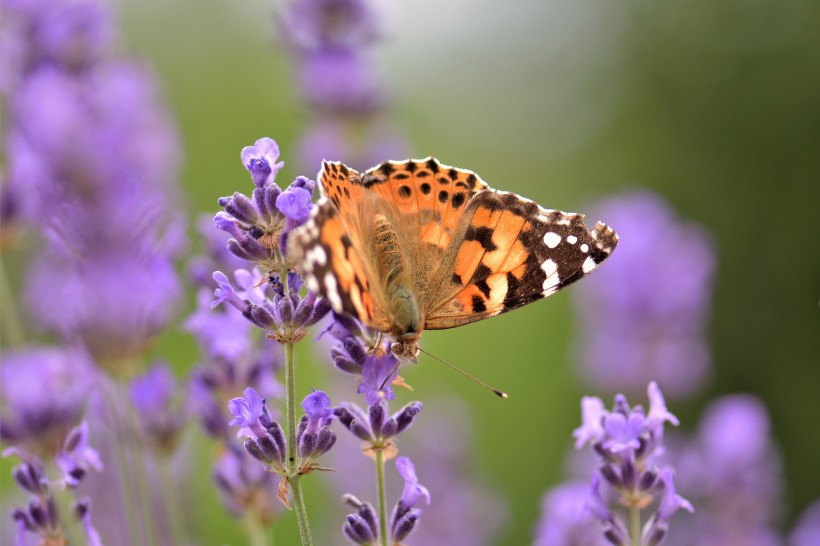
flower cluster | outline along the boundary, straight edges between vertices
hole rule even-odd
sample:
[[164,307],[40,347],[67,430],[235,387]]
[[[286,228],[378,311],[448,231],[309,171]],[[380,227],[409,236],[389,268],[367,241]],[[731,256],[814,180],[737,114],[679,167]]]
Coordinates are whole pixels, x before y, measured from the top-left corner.
[[374,46],[380,41],[382,19],[373,3],[368,0],[300,0],[290,2],[279,14],[278,25],[283,43],[291,55],[297,74],[299,96],[307,102],[313,114],[311,125],[302,138],[300,155],[303,167],[312,169],[324,159],[344,159],[348,165],[361,170],[387,158],[402,155],[406,145],[386,121],[383,114],[386,103],[385,92],[372,60]]
[[[431,498],[427,488],[420,484],[416,475],[415,467],[410,459],[406,457],[399,457],[396,461],[396,468],[405,483],[403,491],[394,508],[388,524],[389,528],[390,544],[397,544],[404,540],[414,529],[423,511],[415,506],[424,498],[429,506]],[[343,501],[356,509],[356,512],[347,516],[343,529],[345,536],[353,542],[362,546],[377,546],[379,542],[378,516],[373,506],[369,503],[361,501],[353,495],[344,495]]]
[[188,419],[190,412],[177,393],[179,385],[166,362],[158,360],[145,373],[133,379],[130,386],[131,401],[142,431],[148,440],[163,452],[171,453],[175,448],[181,432]]
[[662,198],[648,192],[636,192],[607,200],[594,209],[594,213],[617,227],[621,239],[616,258],[585,282],[584,289],[573,292],[583,337],[579,339],[578,347],[587,383],[611,393],[622,392],[637,395],[651,379],[665,385],[669,396],[680,397],[693,393],[702,385],[710,371],[710,356],[704,333],[708,316],[715,265],[715,250],[710,237],[700,226],[682,221]]
[[3,191],[20,225],[25,225],[46,239],[38,248],[26,278],[25,296],[31,313],[40,326],[68,342],[81,343],[99,363],[117,371],[125,361],[142,352],[147,342],[167,324],[180,291],[172,261],[181,246],[181,230],[173,208],[179,153],[177,134],[159,100],[153,76],[145,67],[109,56],[114,30],[108,5],[98,0],[45,0],[41,2],[4,2],[3,71],[5,108],[4,155],[8,162],[7,185]]
[[[679,508],[693,511],[691,504],[676,493],[672,467],[658,465],[658,457],[663,454],[663,426],[667,422],[677,425],[678,419],[667,410],[663,396],[656,383],[652,382],[647,389],[651,407],[647,415],[641,406],[630,407],[623,395],[616,395],[613,410],[608,412],[599,398],[585,397],[582,402],[583,425],[574,431],[577,449],[589,443],[600,458],[598,470],[593,474],[591,492],[587,506],[591,514],[602,523],[605,538],[614,545],[640,544],[644,546],[655,546],[661,543],[668,533],[668,521]],[[619,504],[630,511],[630,530],[610,507],[609,490],[618,500]],[[657,509],[641,529],[639,512],[651,505],[659,494]]]
[[691,520],[671,535],[668,542],[670,546],[736,544],[759,546],[774,544],[779,541],[776,525],[782,503],[781,462],[771,436],[770,423],[766,408],[758,399],[750,395],[729,395],[712,402],[706,409],[694,437],[670,445],[670,458],[686,480],[682,481],[678,488],[700,508]]
[[[228,403],[228,407],[234,418],[228,425],[240,427],[238,435],[244,438],[244,448],[250,455],[264,464],[266,468],[280,476],[279,497],[285,505],[289,505],[287,498],[287,485],[292,478],[287,464],[288,448],[283,428],[271,415],[266,406],[265,402],[252,387],[245,390],[243,398],[235,398]],[[304,475],[316,470],[325,470],[314,463],[315,459],[328,451],[335,443],[336,437],[329,425],[333,417],[329,398],[323,391],[315,391],[303,400],[302,407],[305,412],[299,422],[295,437],[296,445],[296,453],[299,457],[296,467],[298,475]]]
[[102,546],[101,540],[91,521],[91,498],[75,498],[74,492],[91,469],[102,471],[102,464],[97,451],[89,446],[89,427],[85,421],[80,425],[72,429],[69,433],[63,446],[56,454],[55,462],[61,473],[61,479],[52,482],[47,476],[46,467],[42,460],[21,448],[13,447],[4,451],[3,456],[15,454],[23,461],[13,469],[12,473],[16,483],[22,490],[31,496],[26,509],[17,507],[12,510],[11,516],[16,525],[17,533],[16,543],[21,545],[26,543],[26,535],[33,534],[40,536],[43,544],[63,544],[67,537],[66,523],[60,513],[62,499],[57,499],[61,493],[71,496],[73,516],[83,525],[89,546]]

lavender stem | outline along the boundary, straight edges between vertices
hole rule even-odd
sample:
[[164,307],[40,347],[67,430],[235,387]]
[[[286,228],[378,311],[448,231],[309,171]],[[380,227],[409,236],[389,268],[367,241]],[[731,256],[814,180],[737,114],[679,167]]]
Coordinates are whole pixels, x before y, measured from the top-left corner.
[[631,530],[632,546],[641,546],[641,535],[640,528],[641,530],[640,515],[640,508],[634,504],[629,507],[630,517]]
[[384,455],[383,450],[379,449],[376,453],[377,486],[378,490],[379,531],[379,535],[381,546],[388,546],[387,533],[386,493],[385,489],[384,460]]
[[245,527],[248,535],[249,543],[248,541],[249,546],[269,546],[264,527],[254,511],[249,511],[247,516],[245,519]]
[[[294,503],[294,510],[296,514],[302,546],[309,546],[313,545],[307,514],[299,481],[296,456],[297,443],[296,438],[296,403],[293,342],[289,342],[284,345],[286,350],[285,371],[286,393],[287,449],[286,461]],[[286,273],[283,277],[285,285],[285,294],[288,291]]]

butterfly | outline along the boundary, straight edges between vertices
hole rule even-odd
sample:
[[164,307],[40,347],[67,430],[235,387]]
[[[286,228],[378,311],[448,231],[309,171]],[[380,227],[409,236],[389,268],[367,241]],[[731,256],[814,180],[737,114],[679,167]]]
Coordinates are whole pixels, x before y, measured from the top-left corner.
[[423,331],[454,328],[510,311],[552,294],[595,270],[615,249],[619,236],[601,221],[591,230],[586,227],[583,215],[544,208],[520,195],[493,189],[472,171],[446,166],[433,158],[382,163],[362,174],[338,162],[324,161],[318,176],[322,194],[307,223],[290,233],[287,254],[303,275],[309,290],[326,296],[335,312],[349,313],[369,327],[392,336],[391,352],[402,360],[416,361],[419,351],[418,342]]

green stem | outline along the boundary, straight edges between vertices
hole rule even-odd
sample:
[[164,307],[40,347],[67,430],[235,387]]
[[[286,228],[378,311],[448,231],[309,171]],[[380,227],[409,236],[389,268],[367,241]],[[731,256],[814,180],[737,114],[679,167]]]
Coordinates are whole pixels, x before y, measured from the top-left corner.
[[187,534],[185,528],[185,520],[181,508],[184,506],[179,495],[179,482],[175,480],[171,467],[171,454],[164,454],[159,462],[161,476],[162,486],[164,490],[164,496],[166,519],[169,524],[174,544],[180,545],[185,543]]
[[300,477],[297,466],[296,423],[296,403],[294,361],[294,345],[291,341],[285,344],[286,355],[285,370],[286,394],[286,413],[287,435],[286,462],[294,503],[293,507],[296,514],[302,546],[309,546],[313,545],[307,514],[299,481]]
[[250,511],[245,520],[245,525],[247,532],[250,546],[268,546],[268,543],[264,527],[257,517],[254,511]]
[[133,474],[130,469],[125,450],[125,434],[117,400],[118,394],[116,385],[113,379],[103,385],[103,391],[107,400],[107,405],[114,419],[115,448],[119,469],[117,473],[122,485],[122,506],[127,516],[131,536],[133,541],[141,541],[142,537],[136,519],[136,511],[134,507],[134,496],[131,481]]
[[0,311],[2,320],[4,336],[7,340],[9,345],[13,347],[21,347],[25,342],[25,338],[17,310],[16,304],[12,294],[12,290],[5,264],[5,260],[0,260],[0,291],[2,294],[0,297]]
[[377,486],[378,490],[379,531],[380,539],[381,546],[388,546],[387,527],[387,521],[386,494],[384,468],[384,455],[383,450],[379,449],[376,453]]
[[629,507],[630,515],[632,542],[633,546],[641,546],[641,532],[640,509],[635,505]]

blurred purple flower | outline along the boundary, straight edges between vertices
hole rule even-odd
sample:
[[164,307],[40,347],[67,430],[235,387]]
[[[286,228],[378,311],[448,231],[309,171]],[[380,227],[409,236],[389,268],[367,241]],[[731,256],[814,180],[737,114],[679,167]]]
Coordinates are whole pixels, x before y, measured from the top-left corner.
[[720,398],[708,407],[702,419],[695,437],[687,441],[677,438],[677,443],[670,451],[670,456],[681,477],[676,483],[684,495],[692,500],[699,509],[685,525],[677,525],[665,544],[673,546],[696,544],[703,546],[731,545],[756,546],[773,546],[781,543],[775,526],[782,504],[782,481],[779,457],[771,437],[769,419],[765,408],[759,400],[749,395],[731,395]]
[[[602,410],[604,403],[585,397],[582,402],[583,424],[574,433],[577,449],[589,442],[599,458],[599,465],[592,478],[591,493],[586,506],[590,513],[602,523],[603,536],[613,544],[622,545],[639,542],[645,546],[655,546],[665,539],[669,530],[668,522],[676,511],[682,508],[690,512],[694,510],[690,503],[676,493],[671,466],[660,466],[658,458],[664,453],[663,438],[663,427],[666,422],[677,424],[677,419],[667,410],[663,396],[656,383],[651,382],[647,391],[650,401],[649,419],[641,406],[630,407],[623,394],[616,395],[612,411]],[[639,511],[649,508],[653,503],[657,507],[644,528],[641,537],[630,537],[621,515],[610,508],[610,497],[616,497],[620,506]]]
[[820,500],[816,500],[805,510],[799,518],[790,536],[789,546],[814,546],[820,543]]
[[62,450],[57,453],[56,458],[57,463],[63,474],[63,480],[69,487],[76,488],[90,468],[101,471],[103,467],[99,454],[89,443],[89,427],[87,422],[83,421],[80,425],[70,431]]
[[240,428],[237,434],[240,437],[254,436],[261,437],[265,434],[265,428],[260,422],[261,420],[270,421],[270,415],[265,405],[265,400],[260,397],[254,388],[250,387],[245,389],[243,398],[237,397],[228,402],[228,409],[235,418],[227,424],[230,426],[239,426]]
[[86,400],[95,382],[95,370],[85,354],[78,350],[40,347],[33,346],[22,350],[4,352],[0,369],[0,391],[4,400],[0,433],[3,440],[20,444],[28,451],[46,457],[52,456],[64,442],[67,432],[79,419],[85,407]]
[[229,443],[218,459],[212,471],[212,478],[215,483],[221,499],[228,511],[238,519],[244,518],[249,511],[264,525],[269,523],[279,511],[275,495],[276,487],[276,475],[268,471],[240,447]]
[[541,518],[537,524],[535,531],[534,546],[604,546],[610,544],[601,534],[595,521],[585,506],[589,497],[589,483],[573,481],[555,487],[547,491],[541,501]]
[[166,452],[170,452],[176,445],[179,435],[189,416],[188,408],[184,404],[181,396],[176,396],[179,391],[179,386],[167,363],[163,361],[157,361],[142,375],[132,380],[130,388],[131,399],[138,418],[140,427],[157,446]]
[[702,385],[709,374],[710,358],[704,334],[709,313],[715,262],[714,245],[706,232],[695,224],[682,221],[660,197],[647,192],[636,192],[602,202],[594,212],[618,227],[620,237],[619,254],[609,265],[591,279],[584,290],[574,294],[579,319],[577,346],[588,383],[609,392],[624,392],[635,394],[652,379],[666,385],[667,394],[674,397],[688,396]]
[[325,159],[342,160],[360,171],[387,158],[404,156],[405,142],[383,118],[387,97],[373,60],[373,51],[379,40],[384,17],[375,5],[367,0],[306,0],[290,2],[279,14],[278,27],[283,43],[290,50],[298,82],[298,94],[313,110],[312,124],[305,132],[298,147],[302,168],[312,171]]

